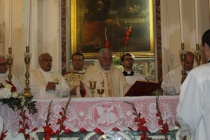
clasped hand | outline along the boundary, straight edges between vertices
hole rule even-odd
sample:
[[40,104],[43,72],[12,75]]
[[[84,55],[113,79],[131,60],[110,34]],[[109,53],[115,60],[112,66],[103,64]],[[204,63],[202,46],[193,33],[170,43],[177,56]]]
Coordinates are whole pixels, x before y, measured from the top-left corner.
[[55,90],[56,88],[56,82],[48,82],[46,86],[46,91],[51,90]]

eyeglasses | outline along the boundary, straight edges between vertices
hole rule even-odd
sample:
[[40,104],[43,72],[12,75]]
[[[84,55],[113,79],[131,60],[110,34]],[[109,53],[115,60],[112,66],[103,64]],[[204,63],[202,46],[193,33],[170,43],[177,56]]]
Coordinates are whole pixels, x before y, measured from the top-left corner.
[[4,66],[8,64],[7,62],[3,63],[0,63],[0,66]]
[[124,61],[134,61],[134,59],[132,58],[125,58]]

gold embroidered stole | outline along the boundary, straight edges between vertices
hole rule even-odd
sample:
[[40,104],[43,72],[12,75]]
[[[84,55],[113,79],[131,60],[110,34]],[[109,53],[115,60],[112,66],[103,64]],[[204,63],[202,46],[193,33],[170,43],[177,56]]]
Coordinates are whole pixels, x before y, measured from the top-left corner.
[[107,92],[105,96],[108,97],[113,97],[114,89],[113,88],[113,84],[112,80],[111,75],[112,74],[109,73],[105,74],[105,76],[107,84],[107,90],[108,94]]

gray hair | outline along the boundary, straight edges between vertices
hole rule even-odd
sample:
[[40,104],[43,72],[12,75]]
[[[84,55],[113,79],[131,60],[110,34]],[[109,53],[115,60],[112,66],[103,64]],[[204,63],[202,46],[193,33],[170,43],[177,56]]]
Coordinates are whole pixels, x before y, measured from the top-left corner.
[[42,61],[43,57],[43,56],[47,55],[51,57],[52,59],[52,56],[48,53],[42,53],[41,55],[40,53],[38,60],[41,61]]
[[104,53],[110,53],[112,57],[112,53],[110,49],[107,48],[103,48],[99,50],[98,57],[102,57]]

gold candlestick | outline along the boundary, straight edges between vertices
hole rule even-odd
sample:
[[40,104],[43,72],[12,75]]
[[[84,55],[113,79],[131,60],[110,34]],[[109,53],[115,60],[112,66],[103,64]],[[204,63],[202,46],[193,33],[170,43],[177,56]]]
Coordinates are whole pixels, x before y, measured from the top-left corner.
[[8,49],[7,61],[8,65],[8,78],[9,82],[13,83],[12,82],[12,72],[13,58],[11,45]]
[[25,79],[26,77],[25,81],[26,87],[24,89],[24,94],[22,94],[26,97],[31,97],[32,96],[30,92],[29,83],[30,82],[29,79],[30,74],[29,73],[29,69],[31,54],[29,52],[29,46],[26,47],[26,52],[24,56],[24,60],[26,65],[26,68]]
[[94,97],[94,95],[95,91],[94,91],[96,88],[96,81],[89,81],[90,85],[90,86],[92,97]]
[[182,73],[181,71],[182,75],[181,83],[183,83],[187,76],[187,74],[184,68],[184,65],[186,57],[186,51],[184,49],[184,43],[181,43],[181,49],[180,54],[180,58],[182,65]]
[[200,64],[201,58],[201,51],[199,45],[200,44],[196,44],[196,51],[194,52],[196,61],[197,62],[197,66],[201,65]]

